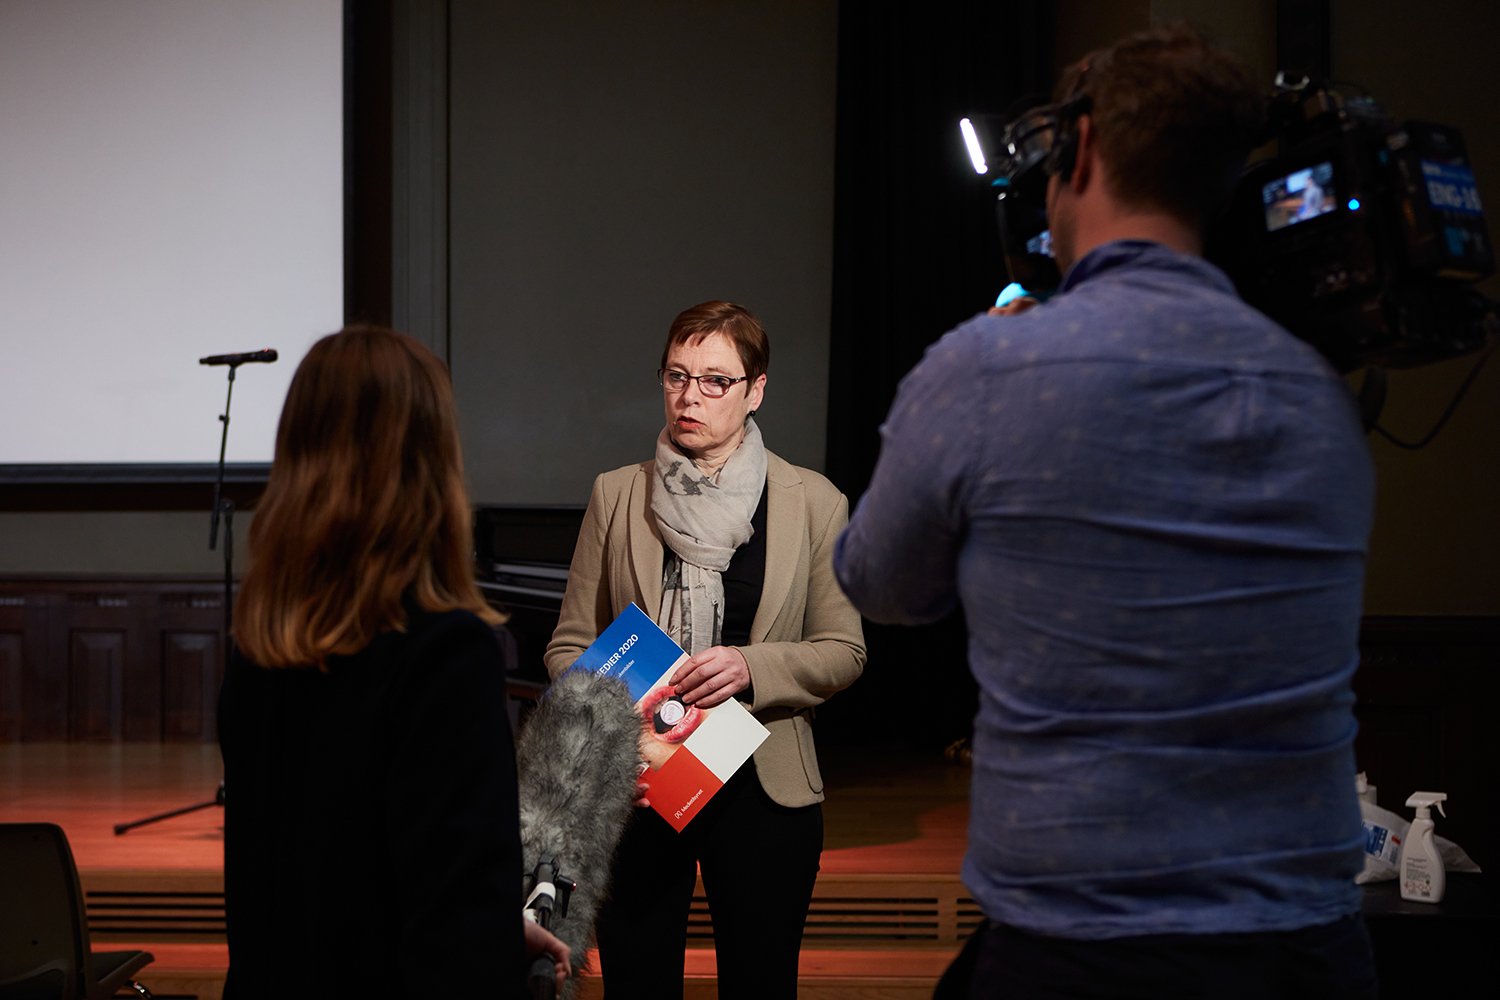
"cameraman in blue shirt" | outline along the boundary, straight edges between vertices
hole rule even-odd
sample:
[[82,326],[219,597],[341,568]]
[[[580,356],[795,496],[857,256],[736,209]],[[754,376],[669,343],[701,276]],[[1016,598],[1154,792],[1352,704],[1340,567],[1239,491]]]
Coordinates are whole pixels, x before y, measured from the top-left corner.
[[1226,200],[1263,119],[1263,102],[1244,67],[1187,27],[1171,26],[1133,35],[1088,57],[1064,76],[1058,92],[1045,205],[1063,285],[1047,303],[1009,315],[981,315],[945,335],[904,380],[888,418],[874,479],[836,547],[835,572],[854,604],[873,621],[930,622],[961,604],[969,626],[969,663],[979,685],[966,883],[988,917],[940,988],[940,995],[1016,997],[1373,997],[1373,960],[1359,911],[1362,829],[1354,788],[1352,688],[1374,480],[1356,406],[1338,375],[1313,349],[1240,301],[1228,277],[1201,258],[1205,225]]

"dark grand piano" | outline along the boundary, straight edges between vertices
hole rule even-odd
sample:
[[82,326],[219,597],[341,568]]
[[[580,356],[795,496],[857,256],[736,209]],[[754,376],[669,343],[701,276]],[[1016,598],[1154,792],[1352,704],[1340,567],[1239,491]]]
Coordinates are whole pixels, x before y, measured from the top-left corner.
[[515,679],[546,684],[547,676],[541,657],[556,625],[573,551],[585,509],[579,506],[523,506],[497,505],[477,507],[474,519],[476,575],[488,603],[510,615],[507,626],[516,643],[517,663]]

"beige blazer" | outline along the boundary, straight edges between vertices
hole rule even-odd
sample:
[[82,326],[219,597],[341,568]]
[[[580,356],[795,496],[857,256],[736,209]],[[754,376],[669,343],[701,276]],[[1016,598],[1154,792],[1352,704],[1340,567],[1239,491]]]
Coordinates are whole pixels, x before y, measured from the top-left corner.
[[[747,706],[771,733],[753,757],[760,780],[772,800],[789,807],[809,805],[825,798],[810,726],[813,708],[858,678],[866,659],[861,620],[836,583],[830,561],[834,542],[847,521],[847,499],[821,474],[794,466],[768,451],[766,565],[761,599],[752,623],[750,646],[740,648],[750,668],[754,701]],[[632,602],[654,618],[661,603],[664,546],[650,510],[649,487],[654,461],[620,468],[597,477],[575,549],[559,622],[544,656],[552,677],[567,669],[608,624]]]

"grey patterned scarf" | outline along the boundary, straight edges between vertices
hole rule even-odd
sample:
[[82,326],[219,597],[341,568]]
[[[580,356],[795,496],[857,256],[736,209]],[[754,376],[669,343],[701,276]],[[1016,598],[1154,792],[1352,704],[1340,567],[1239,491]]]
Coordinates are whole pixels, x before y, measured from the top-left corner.
[[662,602],[655,621],[691,655],[720,644],[724,611],[723,573],[736,550],[753,536],[751,521],[765,485],[767,463],[762,437],[754,421],[748,419],[744,438],[713,479],[704,476],[687,456],[676,447],[664,427],[658,439],[649,501],[663,539],[674,555],[664,567]]

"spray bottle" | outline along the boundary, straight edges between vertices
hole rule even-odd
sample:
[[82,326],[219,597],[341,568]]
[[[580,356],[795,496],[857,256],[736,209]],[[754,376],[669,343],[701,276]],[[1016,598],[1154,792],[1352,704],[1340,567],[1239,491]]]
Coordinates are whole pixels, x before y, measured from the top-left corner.
[[1408,798],[1406,806],[1416,808],[1416,816],[1411,825],[1402,848],[1399,868],[1400,894],[1403,899],[1436,904],[1442,900],[1445,890],[1445,869],[1434,835],[1434,823],[1430,816],[1430,807],[1436,806],[1441,815],[1446,816],[1441,804],[1447,797],[1445,793],[1417,791]]

